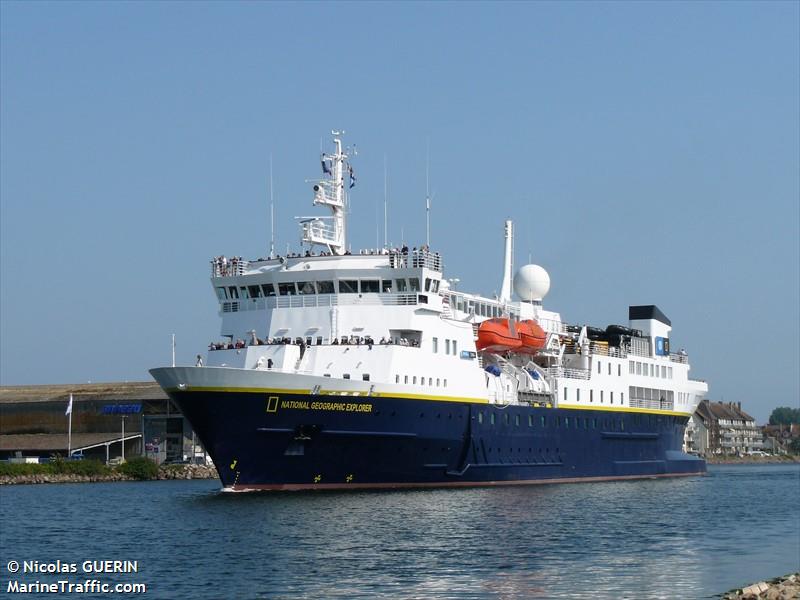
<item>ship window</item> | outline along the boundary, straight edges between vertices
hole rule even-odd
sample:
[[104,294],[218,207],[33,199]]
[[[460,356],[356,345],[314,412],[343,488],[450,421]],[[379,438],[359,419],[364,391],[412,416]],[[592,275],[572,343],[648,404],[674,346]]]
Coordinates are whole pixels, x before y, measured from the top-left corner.
[[439,387],[440,387],[440,378],[437,378],[436,381],[436,386]]
[[564,417],[564,428],[567,429],[569,428],[569,417]]
[[248,288],[250,298],[257,298],[261,297],[261,291],[260,286],[256,285],[249,285]]
[[397,291],[398,292],[405,292],[407,291],[407,287],[406,280],[404,279],[397,279],[395,280]]
[[279,293],[281,296],[292,295],[296,294],[294,282],[286,282],[278,284]]
[[576,401],[579,402],[580,402],[580,389],[576,389]]
[[358,280],[339,280],[339,294],[350,293],[358,293]]
[[583,420],[583,427],[585,430],[588,429],[588,418],[584,417]]
[[598,374],[602,373],[601,372],[601,362],[599,361],[598,360],[597,369]]
[[649,374],[652,378],[654,375],[654,366],[655,365],[651,364],[649,366]]
[[446,377],[443,381],[443,386],[446,387],[447,387],[447,381]]
[[507,413],[505,413],[504,418],[505,424],[508,425],[510,421],[510,415]]
[[589,397],[590,402],[593,402],[593,389],[590,389],[590,399]]
[[438,339],[437,337],[433,337],[432,340],[432,349],[433,353],[438,353]]
[[447,339],[445,341],[445,352],[446,354],[450,354],[450,341],[451,340]]
[[219,300],[225,300],[227,299],[227,295],[226,291],[224,287],[217,287],[216,289],[216,293],[218,297]]
[[546,421],[547,423],[546,416],[541,416],[541,425],[543,428],[546,427]]
[[642,365],[641,363],[637,361],[636,364],[636,373],[637,375],[641,375],[642,373],[642,368],[641,370]]
[[603,403],[603,398],[604,392],[602,389],[600,392],[600,403]]
[[379,280],[361,280],[361,293],[379,293]]
[[410,291],[415,292],[419,292],[420,290],[420,283],[419,278],[415,277],[411,277],[413,278],[409,278],[409,287]]
[[613,391],[611,391],[610,394],[610,403],[613,404],[614,402],[614,398]]
[[228,288],[229,294],[229,298],[232,299],[237,299],[239,298],[238,291],[236,287],[237,286],[229,286]]
[[430,377],[428,379],[428,384],[429,386],[433,386],[433,379],[434,378]]
[[262,291],[264,296],[267,297],[272,297],[276,295],[275,289],[273,285],[274,284],[268,283],[270,284],[262,284]]
[[365,374],[362,375],[362,380],[365,381],[370,381],[370,374],[365,373]]
[[597,420],[596,418],[592,418],[591,425],[592,423],[592,429],[596,429],[597,427]]
[[346,373],[344,374],[343,375],[343,379],[349,380],[350,378],[350,374]]
[[566,387],[564,387],[563,392],[563,400],[566,401],[567,401],[568,397],[568,388]]
[[429,278],[425,278],[425,291],[432,291],[431,288],[431,279]]
[[478,412],[478,423],[481,424],[483,423],[483,412]]
[[417,382],[417,377],[415,376],[413,376],[413,382],[411,383],[416,384]]
[[452,342],[453,355],[457,355],[458,354],[457,347],[457,342],[458,341],[454,340]]
[[326,280],[328,281],[317,281],[317,289],[319,294],[331,294],[335,293],[334,285],[333,281]]
[[405,375],[404,378],[404,383],[407,384],[408,384],[408,375]]
[[620,404],[624,404],[624,392],[621,392]]
[[491,413],[490,414],[490,424],[493,425],[495,424],[495,413],[493,412]]
[[528,415],[528,426],[531,427],[533,426],[533,419],[532,415]]
[[608,375],[611,375],[612,370],[612,366],[610,362],[608,364]]
[[315,294],[315,290],[314,283],[309,281],[304,282],[297,282],[297,290],[300,295],[304,295]]
[[245,299],[249,297],[248,295],[247,288],[246,286],[241,286],[239,287],[240,293],[240,297]]
[[635,361],[629,361],[629,374],[635,374]]
[[621,364],[618,364],[618,376],[621,376]]
[[661,376],[662,378],[666,378],[666,368],[665,366],[661,366]]
[[672,367],[668,367],[668,378],[671,379],[673,378],[673,369]]
[[432,292],[437,293],[439,289],[439,280],[433,280],[432,283]]
[[330,378],[331,376],[331,374],[330,373],[326,373],[325,372],[324,377],[326,377]]
[[321,336],[317,336],[316,341],[316,343],[318,346],[323,345],[323,337]]
[[556,428],[560,428],[561,424],[561,417],[557,416],[555,420],[555,426]]
[[400,377],[398,373],[395,377],[395,382],[398,383],[400,382]]
[[392,280],[388,279],[386,279],[381,281],[381,292],[384,293],[391,293],[392,291]]

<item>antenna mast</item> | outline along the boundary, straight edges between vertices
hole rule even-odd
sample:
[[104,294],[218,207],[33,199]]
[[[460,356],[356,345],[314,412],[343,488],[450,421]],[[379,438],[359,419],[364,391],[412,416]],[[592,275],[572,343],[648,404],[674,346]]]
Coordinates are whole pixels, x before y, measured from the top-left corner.
[[274,222],[274,206],[273,183],[273,167],[272,154],[270,154],[270,227],[271,225],[270,252],[269,257],[274,258],[275,239]]
[[429,167],[430,159],[429,138],[426,145],[426,244],[430,249],[430,212],[431,204],[429,184]]
[[388,248],[388,184],[387,161],[387,157],[384,153],[384,248]]
[[347,249],[346,234],[346,210],[348,203],[348,195],[346,191],[344,178],[346,166],[350,181],[350,187],[355,186],[355,177],[352,167],[347,163],[348,155],[343,151],[341,137],[346,132],[342,131],[331,131],[334,138],[335,154],[322,154],[321,159],[324,178],[313,185],[314,195],[313,205],[327,205],[333,214],[328,217],[303,218],[300,223],[302,232],[302,242],[324,246],[334,255],[344,255]]

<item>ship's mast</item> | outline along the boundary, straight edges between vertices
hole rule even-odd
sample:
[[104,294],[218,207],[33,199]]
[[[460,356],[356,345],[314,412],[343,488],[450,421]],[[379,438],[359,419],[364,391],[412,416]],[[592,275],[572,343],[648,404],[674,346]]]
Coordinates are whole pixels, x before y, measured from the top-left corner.
[[322,154],[321,159],[324,178],[313,186],[314,194],[314,205],[324,205],[329,207],[333,214],[329,217],[321,217],[301,219],[302,235],[302,241],[309,244],[325,246],[332,254],[343,255],[346,251],[346,211],[348,198],[345,185],[345,168],[350,178],[350,188],[354,185],[355,179],[351,167],[347,161],[348,156],[343,150],[341,136],[344,132],[332,131],[334,138],[335,154]]

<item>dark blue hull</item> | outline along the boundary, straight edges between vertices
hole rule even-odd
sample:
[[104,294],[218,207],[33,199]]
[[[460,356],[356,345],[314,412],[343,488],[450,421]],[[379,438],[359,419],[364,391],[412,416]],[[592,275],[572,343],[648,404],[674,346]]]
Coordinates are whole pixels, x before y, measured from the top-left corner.
[[312,488],[466,486],[614,479],[703,474],[706,470],[705,461],[681,452],[686,416],[627,411],[587,410],[520,406],[499,407],[492,405],[401,398],[295,395],[280,392],[169,391],[215,461],[224,487],[235,489],[301,489]]

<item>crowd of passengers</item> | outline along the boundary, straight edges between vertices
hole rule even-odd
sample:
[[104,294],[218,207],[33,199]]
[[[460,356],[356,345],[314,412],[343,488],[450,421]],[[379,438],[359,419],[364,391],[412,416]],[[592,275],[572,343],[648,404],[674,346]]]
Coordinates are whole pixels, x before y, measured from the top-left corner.
[[[414,246],[410,251],[407,245],[390,249],[385,248],[360,250],[359,255],[389,255],[392,263],[397,260],[405,262],[410,254],[412,259],[412,267],[423,266],[429,256],[434,258],[435,263],[439,263],[440,257],[439,252],[430,252],[428,244],[424,244],[418,248]],[[216,268],[216,272],[222,276],[239,275],[239,267],[247,262],[243,260],[241,256],[228,258],[224,256],[214,257],[212,261]],[[316,253],[311,250],[306,250],[304,254],[296,253],[288,253],[285,258],[296,258],[322,256],[333,256],[332,252],[323,251]],[[257,261],[280,260],[284,258],[279,254],[274,257],[264,258],[258,258]],[[352,255],[351,251],[347,250],[344,255]]]
[[[225,342],[213,342],[209,344],[209,350],[241,349],[249,345],[289,345],[293,344],[301,346],[303,349],[309,344],[302,338],[280,337],[261,339],[254,336],[249,344],[242,339],[232,340]],[[334,338],[329,345],[356,345],[354,346],[367,345],[370,350],[375,343],[371,336],[341,336],[341,338]],[[419,347],[419,342],[416,340],[411,340],[401,337],[396,342],[391,338],[382,337],[377,345],[392,345],[396,344],[402,346]]]

